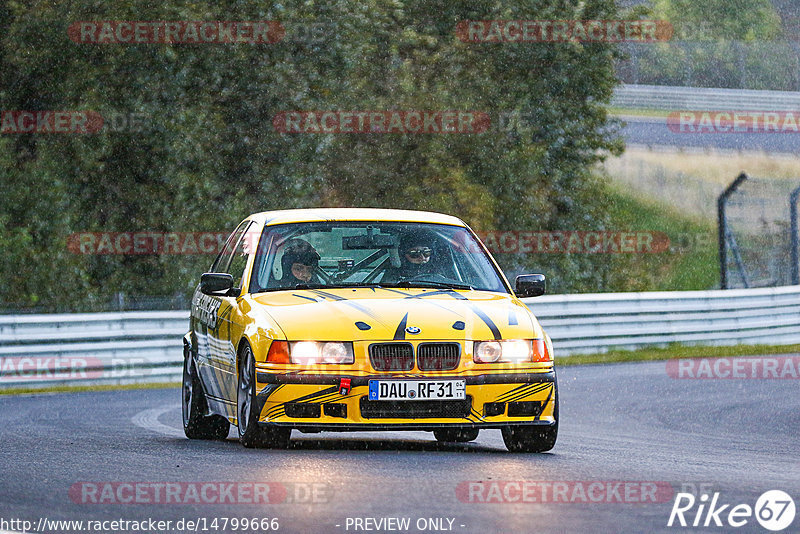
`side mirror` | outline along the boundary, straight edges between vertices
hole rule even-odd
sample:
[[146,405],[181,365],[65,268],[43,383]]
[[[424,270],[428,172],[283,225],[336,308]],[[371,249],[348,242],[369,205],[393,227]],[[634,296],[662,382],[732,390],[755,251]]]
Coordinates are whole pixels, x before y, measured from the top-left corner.
[[520,298],[541,296],[546,293],[546,279],[544,274],[525,274],[516,277],[515,286],[515,294]]
[[233,278],[231,274],[225,273],[205,273],[201,275],[200,290],[203,294],[209,295],[226,296],[233,287]]

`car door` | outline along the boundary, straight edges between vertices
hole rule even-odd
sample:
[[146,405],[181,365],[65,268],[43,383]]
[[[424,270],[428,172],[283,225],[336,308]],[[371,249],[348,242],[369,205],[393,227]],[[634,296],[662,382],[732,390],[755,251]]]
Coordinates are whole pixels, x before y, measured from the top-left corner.
[[[230,322],[227,318],[232,314],[236,298],[202,294],[198,286],[193,299],[192,314],[198,350],[197,370],[205,387],[206,395],[212,411],[235,417],[236,401],[235,349],[232,344]],[[235,254],[251,222],[244,220],[228,238],[222,251],[212,266],[210,272],[228,272]]]
[[218,337],[222,341],[213,361],[220,380],[220,395],[232,409],[230,415],[236,417],[237,389],[238,381],[236,360],[237,352],[236,348],[243,330],[243,322],[239,304],[240,296],[248,291],[243,287],[245,272],[255,239],[251,233],[255,225],[250,222],[244,229],[227,263],[221,271],[232,275],[234,286],[233,295],[220,297],[220,304],[218,312],[217,329]]

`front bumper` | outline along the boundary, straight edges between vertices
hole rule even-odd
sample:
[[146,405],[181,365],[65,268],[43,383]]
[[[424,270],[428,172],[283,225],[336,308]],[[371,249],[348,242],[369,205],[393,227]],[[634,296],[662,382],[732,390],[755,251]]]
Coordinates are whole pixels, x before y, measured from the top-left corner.
[[[555,372],[515,372],[492,374],[434,376],[411,374],[393,376],[381,375],[365,375],[357,376],[290,373],[272,373],[259,370],[256,375],[259,416],[260,424],[285,426],[310,431],[431,430],[444,427],[465,428],[500,428],[512,425],[552,425],[556,423],[554,412],[557,390]],[[464,379],[466,383],[466,401],[368,401],[368,382],[373,379],[405,379]],[[341,379],[350,379],[350,389],[345,393],[340,392]]]

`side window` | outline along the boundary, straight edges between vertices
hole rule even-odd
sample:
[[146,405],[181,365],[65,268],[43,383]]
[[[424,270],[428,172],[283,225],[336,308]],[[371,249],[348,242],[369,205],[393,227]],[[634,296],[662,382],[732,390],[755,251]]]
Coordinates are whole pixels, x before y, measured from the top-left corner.
[[268,231],[268,227],[264,227],[261,238],[259,240],[259,248],[254,265],[253,275],[251,275],[250,288],[251,293],[260,292],[267,288],[270,276],[272,263],[274,259],[273,243],[281,236],[274,231]]
[[220,254],[215,261],[211,268],[211,272],[228,272],[227,268],[230,263],[236,246],[242,234],[251,222],[245,221],[236,228],[227,241]]
[[249,231],[253,226],[251,223],[243,233],[243,237],[239,240],[228,267],[225,271],[229,273],[233,276],[234,283],[234,287],[241,288],[243,279],[244,271],[246,267],[249,256],[253,251],[257,242],[257,236],[253,235],[253,232]]

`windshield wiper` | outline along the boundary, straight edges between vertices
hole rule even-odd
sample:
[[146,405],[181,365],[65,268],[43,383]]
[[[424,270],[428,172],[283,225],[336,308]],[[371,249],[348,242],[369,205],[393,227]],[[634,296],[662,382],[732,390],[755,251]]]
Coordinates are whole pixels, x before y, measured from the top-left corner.
[[383,287],[383,284],[377,283],[355,282],[345,282],[329,286],[332,287],[338,287],[359,288],[378,288]]
[[383,284],[384,286],[389,287],[412,288],[418,287],[419,288],[429,288],[461,290],[473,290],[474,288],[470,285],[447,282],[419,281],[403,281],[391,284]]
[[[307,290],[308,289],[321,289],[330,287],[329,285],[323,284],[314,283],[310,284],[306,283],[302,283],[300,284],[296,284],[293,289]],[[288,289],[286,288],[278,288],[281,289]]]

